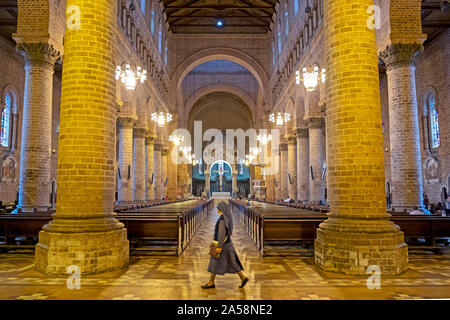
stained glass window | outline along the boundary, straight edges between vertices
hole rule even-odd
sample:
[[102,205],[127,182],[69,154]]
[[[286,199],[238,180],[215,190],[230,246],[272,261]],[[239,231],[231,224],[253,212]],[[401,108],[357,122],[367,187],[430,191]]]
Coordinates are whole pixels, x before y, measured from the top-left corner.
[[146,5],[146,0],[141,0],[141,11],[145,16],[145,13],[146,9],[145,11]]
[[281,46],[282,48],[281,39],[281,32],[278,32],[278,54],[282,53],[281,52]]
[[162,51],[162,31],[159,31],[158,38],[158,46],[159,52],[161,55]]
[[299,8],[299,0],[294,0],[294,15],[297,15]]
[[152,35],[154,35],[155,29],[155,13],[153,9],[152,8],[151,15],[151,22],[150,26]]
[[6,147],[10,146],[9,145],[10,126],[11,106],[12,100],[11,102],[11,97],[8,93],[5,96],[5,105],[2,112],[1,123],[0,142],[1,146]]
[[285,36],[287,37],[289,33],[289,16],[287,3],[286,2],[285,9],[284,17],[285,19]]
[[275,66],[276,60],[276,47],[275,40],[274,38],[272,45],[272,62],[273,66]]
[[436,98],[433,94],[429,98],[430,121],[431,127],[431,132],[432,148],[436,148],[440,146],[439,125],[438,117],[438,113],[436,109]]

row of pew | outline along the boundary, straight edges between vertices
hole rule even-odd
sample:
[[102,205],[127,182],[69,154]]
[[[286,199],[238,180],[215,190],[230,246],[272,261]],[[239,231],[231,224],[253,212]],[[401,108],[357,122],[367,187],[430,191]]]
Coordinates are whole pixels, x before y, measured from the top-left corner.
[[[179,256],[192,239],[194,235],[211,210],[214,204],[212,200],[191,200],[130,209],[120,209],[116,214],[116,218],[126,226],[131,252],[148,251],[161,253],[165,252]],[[14,251],[18,249],[33,249],[38,240],[38,235],[43,226],[52,220],[52,214],[48,212],[36,212],[38,213],[0,214],[0,252]]]
[[[234,215],[244,228],[255,245],[262,255],[266,255],[275,251],[280,252],[290,252],[298,250],[300,246],[310,250],[314,243],[319,225],[327,219],[327,213],[288,206],[283,206],[266,202],[230,200],[230,204]],[[448,246],[448,239],[450,235],[450,217],[444,217],[435,215],[415,216],[399,213],[391,216],[391,220],[401,228],[410,247],[416,249],[424,248],[429,249],[443,248],[439,243]],[[419,239],[425,239],[425,244],[418,246]]]
[[147,201],[120,201],[114,204],[114,211],[116,212],[120,212],[128,210],[133,210],[150,207],[163,205],[173,203],[180,202],[185,200],[170,201],[160,200],[149,200]]

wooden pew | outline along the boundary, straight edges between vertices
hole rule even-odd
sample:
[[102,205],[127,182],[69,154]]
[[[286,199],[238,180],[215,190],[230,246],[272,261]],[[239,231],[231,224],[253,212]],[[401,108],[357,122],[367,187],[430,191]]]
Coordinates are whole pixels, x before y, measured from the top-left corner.
[[177,256],[185,249],[206,217],[213,205],[213,201],[192,200],[186,202],[160,206],[156,207],[144,208],[122,212],[117,215],[117,218],[124,223],[128,231],[128,238],[133,251],[133,245],[138,245],[137,250],[160,250],[154,246],[147,248],[138,247],[143,242],[157,243],[163,241],[174,243]]
[[[324,212],[312,212],[308,210],[294,209],[288,206],[281,206],[269,203],[251,202],[249,207],[246,201],[239,201],[231,200],[230,203],[233,209],[233,212],[243,226],[258,249],[264,255],[268,252],[267,248],[270,243],[283,243],[289,246],[289,242],[313,244],[316,237],[316,231],[320,224],[328,218]],[[406,239],[413,238],[427,238],[432,246],[411,247],[415,249],[420,248],[426,249],[433,248],[443,248],[436,245],[436,239],[446,238],[450,237],[450,217],[445,217],[429,215],[419,216],[413,216],[406,214],[400,214],[391,216],[391,221],[398,225],[404,233]]]
[[[158,244],[158,241],[167,242],[172,244],[170,250],[179,255],[193,237],[213,205],[213,201],[197,201],[191,201],[174,203],[157,207],[143,208],[117,214],[117,218],[126,226],[128,233],[128,239],[130,240],[131,250],[140,250],[140,247],[133,247],[132,245],[141,241],[149,240]],[[38,235],[43,226],[52,220],[51,212],[41,213],[0,214],[0,248],[2,252],[12,249],[19,249],[26,248],[33,249],[38,239]],[[14,239],[20,237],[30,237],[30,244],[24,244]],[[151,250],[161,251],[162,248],[158,248],[154,246]]]

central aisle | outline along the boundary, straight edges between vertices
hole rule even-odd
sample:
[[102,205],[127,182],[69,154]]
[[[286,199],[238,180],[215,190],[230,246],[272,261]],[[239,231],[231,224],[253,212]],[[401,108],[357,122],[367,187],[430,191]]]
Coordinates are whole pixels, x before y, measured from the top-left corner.
[[250,281],[244,289],[239,289],[240,280],[237,275],[217,276],[215,289],[204,290],[199,287],[206,283],[209,277],[207,270],[209,259],[208,252],[218,214],[214,208],[195,236],[189,246],[181,257],[169,256],[130,256],[130,267],[121,271],[81,277],[81,290],[69,290],[66,285],[67,277],[48,277],[34,270],[33,255],[27,254],[0,254],[0,299],[118,299],[131,300],[214,299],[292,299],[296,300],[323,299],[395,299],[440,298],[447,297],[450,290],[450,254],[440,255],[429,255],[423,254],[410,256],[410,270],[399,277],[382,277],[380,290],[369,290],[366,285],[367,277],[355,277],[325,272],[319,269],[314,263],[314,257],[288,256],[272,256],[262,259],[241,226],[235,219],[232,240]]

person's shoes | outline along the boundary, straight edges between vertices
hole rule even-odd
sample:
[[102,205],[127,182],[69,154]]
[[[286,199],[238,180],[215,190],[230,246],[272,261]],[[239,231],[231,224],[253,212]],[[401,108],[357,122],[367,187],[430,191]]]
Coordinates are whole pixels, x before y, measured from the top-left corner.
[[215,288],[215,284],[209,285],[210,284],[206,284],[200,287],[203,289],[211,289]]
[[247,283],[249,280],[249,278],[245,278],[241,285],[241,286],[238,287],[240,288],[244,288]]

